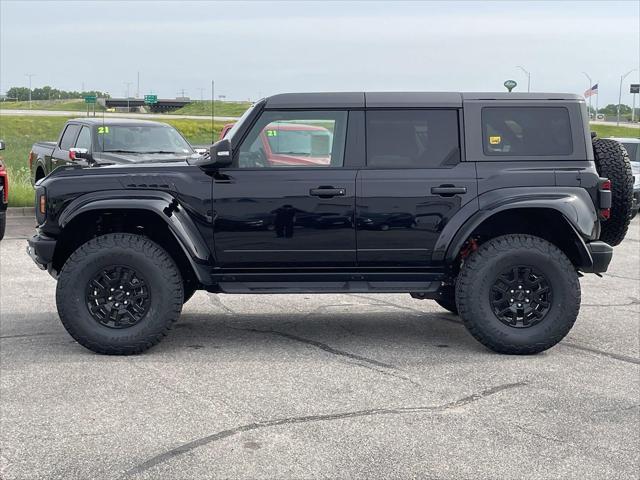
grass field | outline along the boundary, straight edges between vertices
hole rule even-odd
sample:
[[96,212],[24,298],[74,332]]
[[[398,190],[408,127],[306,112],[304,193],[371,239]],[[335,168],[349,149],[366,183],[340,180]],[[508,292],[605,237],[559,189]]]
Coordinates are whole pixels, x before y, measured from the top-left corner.
[[[87,105],[83,99],[70,99],[68,100],[40,100],[32,102],[32,109],[37,110],[66,111],[70,111],[87,112]],[[23,102],[0,102],[0,109],[13,110],[29,110],[29,104],[28,100]],[[96,103],[95,108],[96,111],[101,111],[104,109]],[[89,107],[93,112],[93,104]]]
[[[32,145],[37,141],[55,141],[67,119],[66,117],[8,116],[0,116],[0,138],[6,142],[6,150],[2,152],[10,177],[10,191],[9,202],[11,206],[25,206],[33,204],[33,190],[30,183],[30,175],[28,167],[28,155]],[[211,144],[211,125],[209,119],[196,120],[190,119],[172,119],[163,121],[172,125],[176,128],[193,144]],[[599,136],[636,137],[640,135],[640,130],[623,127],[592,125],[592,130],[597,132]],[[226,122],[216,122],[214,126],[216,140],[221,129]]]
[[[37,141],[56,141],[68,117],[6,116],[2,115],[0,119],[0,138],[6,142],[6,149],[0,153],[4,158],[10,180],[9,206],[27,206],[33,204],[33,190],[30,183],[30,173],[28,167],[28,155],[32,145]],[[211,124],[209,119],[198,120],[186,119],[171,119],[162,121],[172,125],[176,128],[193,144],[211,144]],[[216,140],[225,122],[216,122],[214,126]]]
[[619,127],[607,125],[591,125],[591,130],[596,132],[601,138],[613,137],[640,138],[640,128],[623,127]]
[[[251,103],[249,102],[229,102],[215,101],[215,116],[219,116],[238,117],[242,115],[246,109],[250,107]],[[192,103],[171,113],[171,114],[211,116],[211,101],[196,101]]]

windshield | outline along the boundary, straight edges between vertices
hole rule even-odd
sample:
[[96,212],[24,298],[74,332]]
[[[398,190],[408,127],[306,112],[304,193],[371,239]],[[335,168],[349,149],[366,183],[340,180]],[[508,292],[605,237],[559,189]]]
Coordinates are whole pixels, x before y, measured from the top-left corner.
[[266,134],[272,153],[277,154],[301,155],[318,157],[329,156],[331,151],[331,134],[326,130],[285,130],[272,127],[272,125],[266,127]]
[[624,146],[628,153],[630,161],[635,162],[640,162],[640,143],[623,143]]
[[247,109],[226,134],[225,137],[226,138],[230,139],[232,141],[235,134],[240,126],[256,107],[257,103],[252,105],[249,109]]
[[186,155],[190,155],[194,152],[188,142],[172,127],[165,125],[123,126],[111,125],[97,126],[98,142],[103,152],[141,153],[162,153]]

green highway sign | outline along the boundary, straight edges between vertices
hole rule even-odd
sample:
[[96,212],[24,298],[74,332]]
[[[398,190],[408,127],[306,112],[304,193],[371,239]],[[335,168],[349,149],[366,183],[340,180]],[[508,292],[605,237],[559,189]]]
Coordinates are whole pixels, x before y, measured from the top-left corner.
[[97,101],[97,96],[95,95],[88,95],[84,97],[84,100],[86,104],[95,104]]
[[510,93],[517,85],[517,82],[514,80],[506,80],[503,85],[507,88]]
[[145,104],[155,104],[158,102],[157,97],[157,95],[146,95],[145,94],[144,99]]

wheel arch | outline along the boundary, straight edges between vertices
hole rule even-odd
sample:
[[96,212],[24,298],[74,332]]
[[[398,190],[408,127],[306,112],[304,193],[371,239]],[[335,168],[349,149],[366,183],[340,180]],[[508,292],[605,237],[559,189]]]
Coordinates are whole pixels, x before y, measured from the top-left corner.
[[[581,268],[588,268],[594,262],[584,240],[596,240],[600,232],[595,208],[587,191],[580,188],[549,188],[513,189],[509,188],[487,193],[479,198],[480,208],[473,213],[467,212],[467,217],[449,237],[444,248],[436,249],[434,254],[439,254],[438,260],[451,264],[456,261],[465,242],[476,235],[481,235],[487,239],[510,233],[519,233],[535,235],[545,239],[559,247],[570,259],[575,266]],[[444,240],[442,234],[438,243]],[[502,190],[512,190],[507,193]]]
[[59,271],[70,254],[81,244],[91,238],[105,233],[122,232],[134,233],[146,236],[160,245],[176,258],[182,273],[205,285],[210,283],[207,267],[213,262],[211,251],[189,215],[175,197],[165,192],[120,192],[108,191],[85,195],[73,201],[61,214],[58,219],[61,232],[53,258],[53,269]]

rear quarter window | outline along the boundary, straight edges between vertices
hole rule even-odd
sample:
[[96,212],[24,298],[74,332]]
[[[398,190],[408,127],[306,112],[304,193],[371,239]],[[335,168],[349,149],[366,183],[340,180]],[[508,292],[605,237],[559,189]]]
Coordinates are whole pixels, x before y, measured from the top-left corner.
[[482,112],[482,129],[484,154],[488,156],[546,156],[569,155],[573,154],[573,144],[569,111],[564,107],[483,107]]

